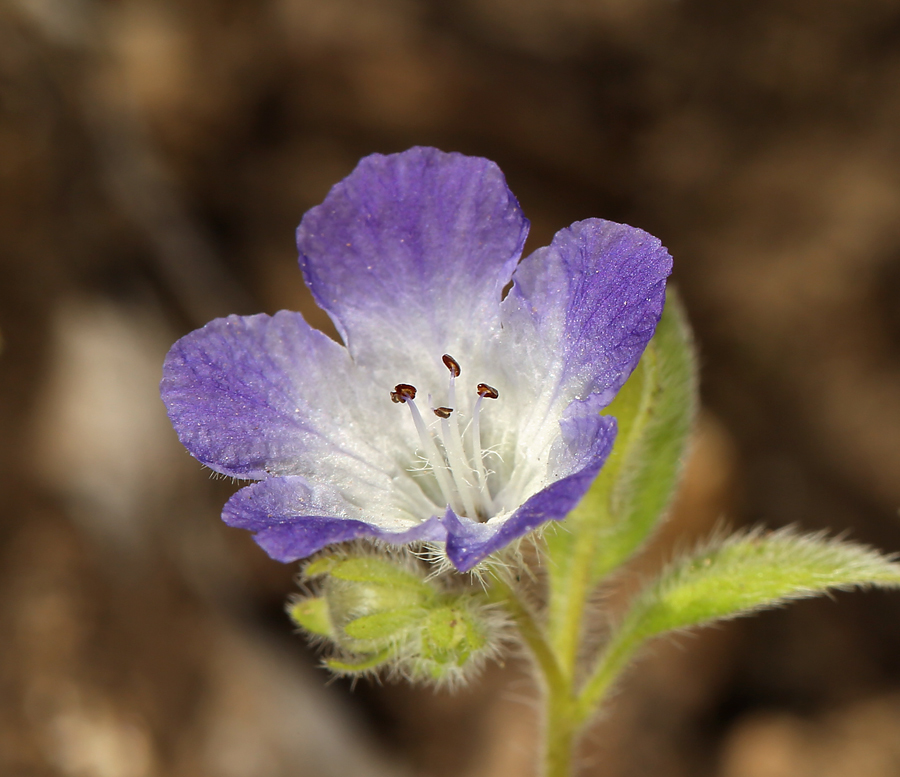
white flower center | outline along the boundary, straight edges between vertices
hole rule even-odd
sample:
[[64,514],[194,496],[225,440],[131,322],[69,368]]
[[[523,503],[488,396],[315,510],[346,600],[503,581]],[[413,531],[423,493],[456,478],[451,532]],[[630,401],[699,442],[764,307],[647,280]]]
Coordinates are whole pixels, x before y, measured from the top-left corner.
[[477,521],[485,521],[495,513],[495,506],[488,485],[488,473],[485,463],[486,451],[482,448],[481,439],[480,412],[485,399],[498,399],[498,391],[487,384],[479,383],[476,388],[478,396],[473,408],[470,422],[464,425],[461,414],[456,411],[456,381],[461,372],[459,363],[446,353],[442,359],[450,374],[447,396],[448,406],[430,407],[431,411],[441,421],[436,427],[427,425],[415,401],[417,390],[410,384],[398,384],[391,395],[393,402],[407,404],[420,440],[421,453],[434,475],[444,502],[452,508],[457,515],[465,516]]

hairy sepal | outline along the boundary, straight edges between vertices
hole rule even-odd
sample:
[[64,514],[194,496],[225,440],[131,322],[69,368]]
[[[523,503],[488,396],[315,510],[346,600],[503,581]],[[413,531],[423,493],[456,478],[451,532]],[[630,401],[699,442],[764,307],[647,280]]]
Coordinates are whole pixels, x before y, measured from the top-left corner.
[[440,686],[459,686],[478,673],[488,658],[498,655],[510,629],[506,617],[479,589],[453,590],[440,580],[428,576],[427,571],[414,557],[403,554],[386,555],[372,549],[355,550],[322,555],[306,564],[302,576],[305,585],[318,587],[318,594],[292,600],[287,611],[296,624],[332,648],[323,662],[330,670],[342,675],[384,674]]

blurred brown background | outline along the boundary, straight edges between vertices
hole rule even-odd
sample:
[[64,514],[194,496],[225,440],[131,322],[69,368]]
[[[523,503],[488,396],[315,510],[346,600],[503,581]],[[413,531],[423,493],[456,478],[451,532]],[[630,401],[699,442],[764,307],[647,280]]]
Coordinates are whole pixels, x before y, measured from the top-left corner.
[[[295,308],[319,323],[296,268],[292,233],[301,215],[366,154],[424,144],[490,157],[500,164],[533,224],[531,249],[575,219],[599,215],[644,227],[669,245],[702,353],[704,409],[679,507],[660,540],[625,580],[625,586],[718,521],[826,528],[898,552],[900,539],[900,4],[886,0],[101,0],[5,0],[0,6],[0,463],[0,774],[16,777],[289,777],[414,775],[496,777],[530,774],[534,732],[533,692],[515,660],[490,670],[480,686],[454,696],[409,688],[328,681],[281,612],[295,570],[269,561],[243,533],[225,529],[217,514],[234,485],[213,479],[179,447],[156,394],[162,358],[174,339],[216,315]],[[900,596],[867,592],[814,601],[651,647],[584,745],[585,774],[607,777],[879,777],[900,773]]]

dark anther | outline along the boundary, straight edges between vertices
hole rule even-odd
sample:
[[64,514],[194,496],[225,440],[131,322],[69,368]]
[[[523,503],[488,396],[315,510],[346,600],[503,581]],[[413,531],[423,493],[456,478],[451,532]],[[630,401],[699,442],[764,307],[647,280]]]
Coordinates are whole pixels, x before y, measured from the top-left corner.
[[459,377],[461,373],[461,369],[459,363],[451,356],[447,354],[443,354],[442,359],[444,364],[450,372],[453,377]]
[[415,387],[411,385],[402,383],[395,386],[395,390],[391,392],[391,398],[394,403],[405,403],[406,401],[415,399],[417,391]]
[[494,388],[484,383],[479,383],[476,388],[476,390],[479,396],[490,399],[497,399],[500,393]]
[[434,414],[440,418],[444,419],[449,418],[453,411],[453,408],[443,407],[438,407],[433,410]]

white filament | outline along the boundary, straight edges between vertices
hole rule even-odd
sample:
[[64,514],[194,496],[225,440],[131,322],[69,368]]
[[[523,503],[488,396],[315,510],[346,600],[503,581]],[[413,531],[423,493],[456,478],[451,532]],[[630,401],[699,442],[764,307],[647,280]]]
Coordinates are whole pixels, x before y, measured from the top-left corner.
[[410,408],[415,425],[423,448],[423,452],[437,479],[441,491],[447,503],[452,507],[455,512],[459,513],[460,507],[458,499],[453,499],[457,494],[452,482],[448,475],[446,465],[442,464],[443,458],[436,445],[434,440],[426,427],[423,419],[413,399],[408,398],[404,401]]
[[481,446],[480,413],[484,398],[480,394],[474,405],[471,425],[469,425],[471,460],[466,454],[461,414],[456,411],[456,399],[455,374],[451,371],[448,393],[448,406],[454,410],[450,417],[442,419],[434,433],[428,428],[413,398],[406,398],[404,403],[409,406],[421,445],[421,451],[436,479],[443,499],[458,515],[465,516],[477,521],[483,521],[493,515],[494,507],[488,486],[488,475],[484,462],[484,452]]

